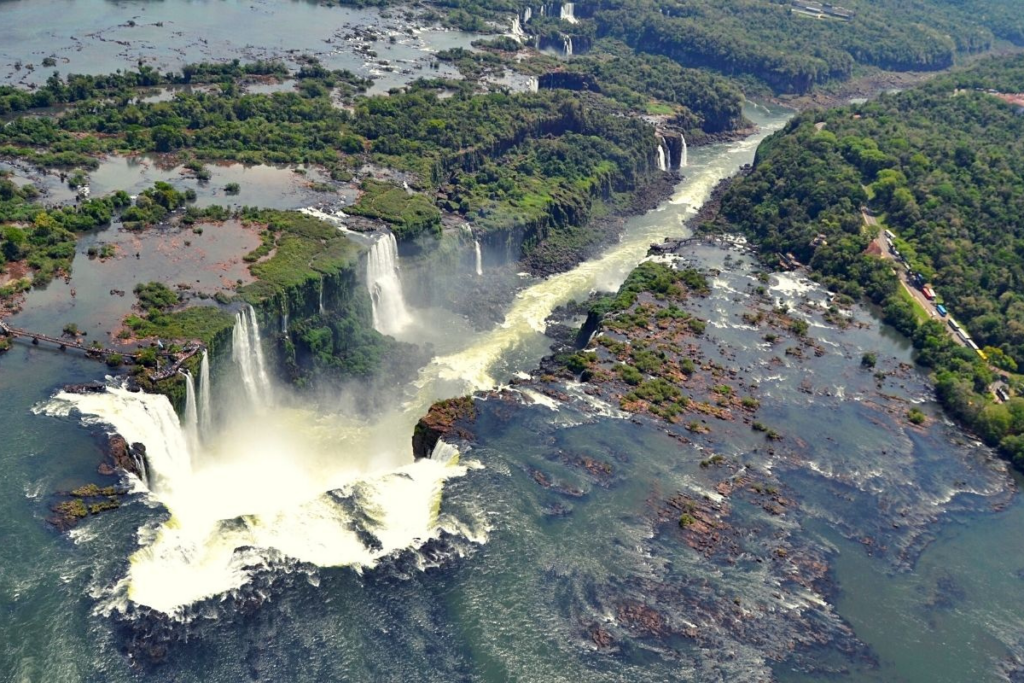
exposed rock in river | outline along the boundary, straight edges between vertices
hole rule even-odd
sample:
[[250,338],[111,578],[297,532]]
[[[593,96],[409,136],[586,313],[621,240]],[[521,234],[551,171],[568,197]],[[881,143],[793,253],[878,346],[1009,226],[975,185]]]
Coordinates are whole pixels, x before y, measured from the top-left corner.
[[416,459],[429,458],[439,440],[450,435],[465,440],[471,439],[472,435],[467,426],[476,416],[476,408],[470,396],[440,401],[434,404],[426,415],[420,419],[415,428],[412,440],[413,453]]

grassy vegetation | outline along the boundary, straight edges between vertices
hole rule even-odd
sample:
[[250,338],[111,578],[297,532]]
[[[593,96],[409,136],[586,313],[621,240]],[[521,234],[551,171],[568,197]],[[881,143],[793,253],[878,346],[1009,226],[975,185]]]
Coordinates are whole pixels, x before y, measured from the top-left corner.
[[68,272],[75,253],[76,233],[86,231],[108,224],[117,210],[129,203],[128,194],[120,192],[105,198],[88,200],[75,206],[47,210],[35,203],[38,193],[32,185],[19,188],[8,178],[0,177],[0,271],[9,263],[22,262],[31,270],[30,281],[15,282],[0,289],[0,298],[10,297],[31,286],[42,286],[48,283],[60,272]]
[[178,339],[187,340],[197,339],[206,342],[217,337],[221,333],[233,327],[235,321],[233,315],[218,307],[212,306],[194,306],[166,314],[149,314],[145,317],[134,315],[128,317],[125,322],[137,337],[144,338]]
[[349,213],[383,220],[389,223],[399,239],[406,239],[426,232],[439,235],[441,231],[441,213],[424,195],[410,192],[393,184],[367,179],[361,184],[362,193],[357,202],[346,209]]
[[606,315],[613,312],[625,311],[633,305],[641,292],[649,292],[660,298],[679,298],[685,296],[686,292],[705,293],[709,291],[706,280],[702,274],[692,269],[676,270],[662,263],[650,261],[641,264],[630,273],[616,295],[602,298],[595,303],[591,310],[600,315]]
[[312,280],[320,281],[321,275],[355,267],[361,249],[335,228],[316,219],[297,212],[249,209],[241,214],[243,221],[267,225],[263,244],[256,250],[263,255],[274,252],[270,259],[252,265],[250,269],[258,281],[239,288],[238,292],[245,300],[255,304]]
[[928,321],[931,317],[928,312],[920,302],[907,291],[905,287],[900,286],[897,293],[898,297],[908,305],[913,312],[913,314],[918,323],[921,324]]

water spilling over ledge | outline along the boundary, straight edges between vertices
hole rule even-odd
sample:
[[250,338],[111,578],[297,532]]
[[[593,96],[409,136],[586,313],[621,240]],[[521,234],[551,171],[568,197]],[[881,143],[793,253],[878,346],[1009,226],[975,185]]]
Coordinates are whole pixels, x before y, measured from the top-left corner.
[[[435,400],[491,387],[516,372],[533,369],[550,342],[543,335],[546,318],[556,306],[594,291],[615,289],[644,256],[650,243],[682,230],[680,219],[692,214],[718,181],[749,159],[761,137],[702,150],[690,176],[661,210],[635,219],[619,243],[572,270],[529,285],[519,293],[501,326],[457,340],[457,350],[429,362],[399,404],[369,421],[355,410],[319,412],[301,402],[294,403],[274,385],[256,312],[248,306],[237,313],[232,334],[232,362],[217,372],[213,388],[207,379],[212,369],[201,370],[199,387],[193,387],[199,423],[209,422],[194,447],[167,398],[112,388],[100,395],[59,394],[41,410],[51,415],[74,415],[86,423],[150,446],[151,495],[169,511],[169,519],[151,521],[142,535],[144,545],[132,555],[127,579],[115,598],[149,606],[167,614],[185,615],[192,604],[242,587],[262,568],[274,566],[284,558],[316,566],[372,568],[385,558],[412,552],[441,533],[479,543],[487,538],[489,524],[481,508],[463,502],[456,517],[440,502],[445,483],[466,475],[469,467],[443,445],[431,457],[413,463],[410,445],[414,425]],[[382,331],[403,329],[420,313],[407,307],[402,293],[396,244],[392,234],[378,236],[367,257],[367,284],[373,300],[375,325]],[[205,405],[216,407],[215,420]]]
[[367,286],[373,302],[373,327],[383,334],[394,335],[406,328],[411,323],[411,316],[406,306],[399,274],[399,261],[396,238],[393,233],[388,232],[380,236],[373,244],[367,257]]

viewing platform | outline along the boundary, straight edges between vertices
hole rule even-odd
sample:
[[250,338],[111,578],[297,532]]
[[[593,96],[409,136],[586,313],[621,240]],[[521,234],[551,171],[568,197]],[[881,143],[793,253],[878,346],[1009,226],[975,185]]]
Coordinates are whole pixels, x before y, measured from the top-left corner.
[[[94,346],[87,346],[80,342],[65,338],[59,338],[44,334],[32,332],[13,327],[0,319],[0,336],[30,340],[33,345],[48,344],[61,351],[75,349],[84,352],[87,357],[104,361],[113,356],[118,356],[133,364],[139,362],[139,354],[120,350]],[[163,381],[177,374],[185,362],[204,349],[203,343],[190,342],[178,353],[163,351],[158,354],[158,359],[163,359],[171,363],[153,369],[149,375],[152,381]]]

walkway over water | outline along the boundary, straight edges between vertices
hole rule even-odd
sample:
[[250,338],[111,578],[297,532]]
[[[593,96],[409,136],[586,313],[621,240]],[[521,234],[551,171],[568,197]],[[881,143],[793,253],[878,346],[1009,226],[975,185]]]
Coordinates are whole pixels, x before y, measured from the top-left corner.
[[[69,348],[83,351],[88,357],[103,361],[112,356],[119,356],[126,361],[137,364],[140,354],[96,346],[87,346],[81,342],[65,338],[58,338],[13,327],[0,319],[0,336],[5,336],[30,340],[33,345],[50,344],[65,352]],[[205,348],[202,344],[196,341],[187,343],[181,352],[173,353],[164,350],[157,356],[171,363],[150,371],[150,379],[154,381],[166,380],[178,373],[184,363]]]

